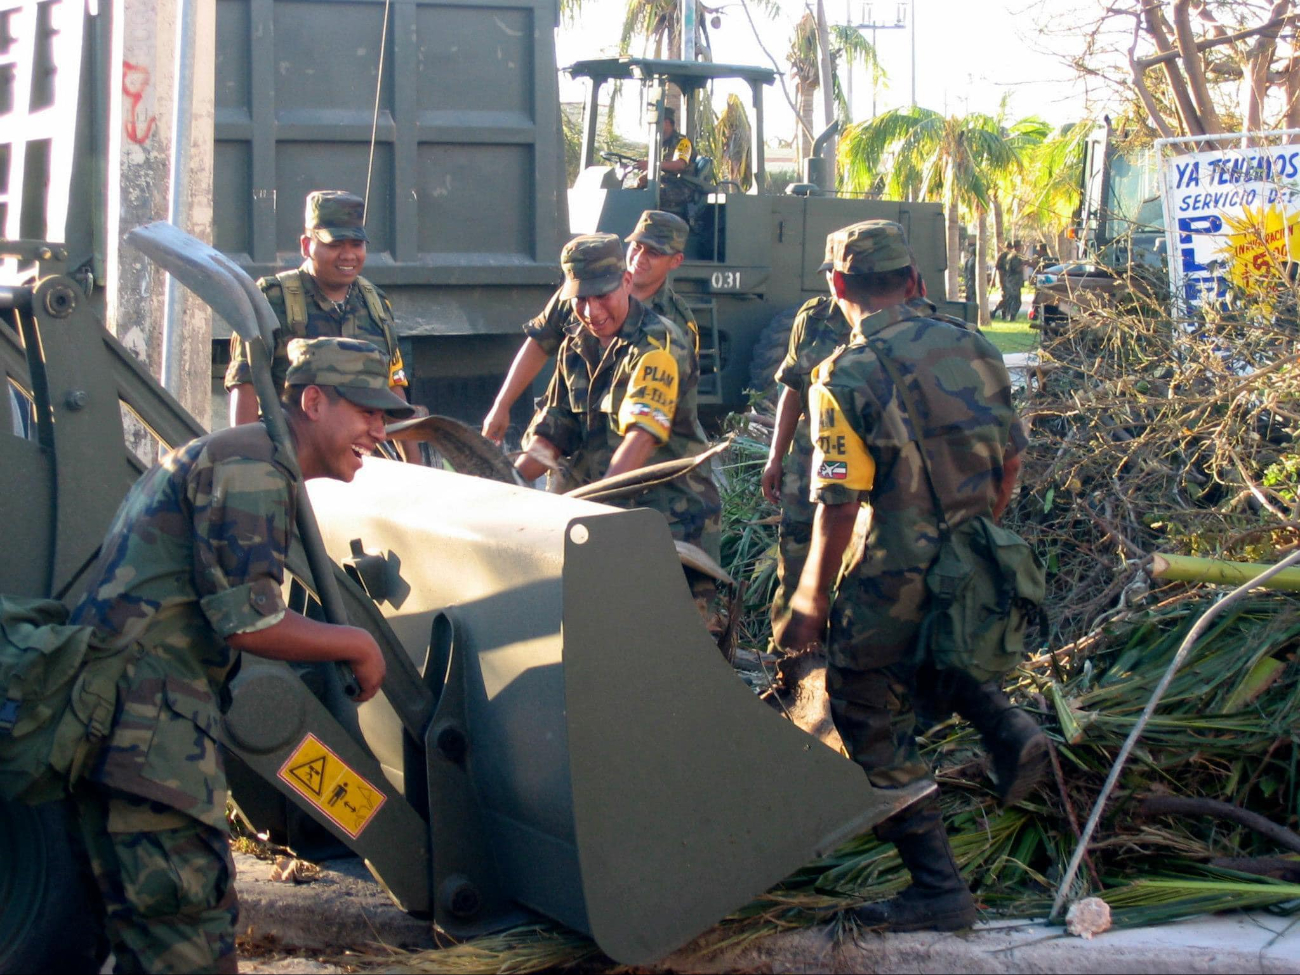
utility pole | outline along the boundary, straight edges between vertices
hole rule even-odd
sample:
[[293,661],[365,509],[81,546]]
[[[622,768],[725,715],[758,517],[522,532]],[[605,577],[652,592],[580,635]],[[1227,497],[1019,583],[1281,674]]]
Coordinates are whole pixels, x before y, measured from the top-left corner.
[[[908,27],[908,5],[901,0],[894,4],[894,19],[892,23],[887,20],[877,21],[874,10],[875,4],[870,2],[863,3],[861,10],[862,15],[858,23],[853,23],[851,16],[846,20],[846,25],[859,31],[871,30],[871,42],[873,51],[877,51],[877,38],[879,30],[887,30],[904,29]],[[871,110],[873,119],[877,114],[877,102],[878,86],[873,76],[872,83],[872,103]],[[851,79],[852,73],[850,69],[849,105],[851,118],[853,106]],[[913,106],[915,99],[914,42],[913,44]]]
[[[215,0],[113,0],[112,71],[119,80],[110,109],[106,251],[107,274],[106,315],[110,329],[202,425],[211,427],[211,312],[205,304],[179,287],[146,258],[120,244],[125,231],[154,220],[168,220],[202,240],[211,241],[213,144]],[[131,436],[133,445],[143,453],[152,445],[151,438]]]

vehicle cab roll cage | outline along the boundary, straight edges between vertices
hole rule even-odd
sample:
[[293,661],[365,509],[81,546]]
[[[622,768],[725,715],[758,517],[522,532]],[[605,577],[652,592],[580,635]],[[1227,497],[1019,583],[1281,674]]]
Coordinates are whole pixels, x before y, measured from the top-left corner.
[[764,171],[763,87],[774,83],[776,75],[773,70],[761,67],[672,60],[620,57],[578,61],[564,69],[573,78],[589,78],[592,83],[584,118],[580,167],[584,169],[597,164],[596,143],[597,120],[600,92],[609,80],[634,80],[647,87],[653,99],[649,121],[647,180],[657,183],[659,179],[662,135],[659,123],[662,114],[666,82],[676,86],[685,97],[686,115],[681,130],[689,135],[695,132],[697,106],[696,93],[716,79],[738,79],[747,82],[751,93],[751,161],[755,178],[750,193],[759,193]]

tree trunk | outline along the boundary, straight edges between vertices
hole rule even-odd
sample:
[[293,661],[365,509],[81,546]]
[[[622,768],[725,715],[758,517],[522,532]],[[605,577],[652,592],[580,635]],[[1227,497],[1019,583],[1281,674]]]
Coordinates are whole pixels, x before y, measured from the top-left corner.
[[981,328],[989,325],[991,321],[988,297],[988,279],[987,275],[988,259],[988,246],[987,215],[986,209],[977,207],[977,225],[975,287],[976,294],[973,296],[978,308],[977,323]]
[[1286,108],[1284,123],[1284,128],[1300,128],[1300,54],[1294,54],[1288,63],[1287,74],[1287,80],[1285,88]]
[[1190,20],[1190,0],[1175,0],[1173,10],[1174,16],[1175,36],[1198,115],[1207,133],[1222,132],[1222,127],[1212,101],[1205,75],[1202,57],[1196,47],[1196,39],[1193,33]]
[[796,161],[796,169],[802,173],[802,160],[811,155],[813,138],[810,134],[813,129],[814,89],[809,85],[803,82],[796,82],[796,98],[798,105],[798,116],[802,123],[796,122],[796,142],[799,157]]
[[[1243,75],[1241,97],[1241,113],[1245,132],[1260,132],[1263,126],[1263,107],[1269,86],[1268,79],[1269,69],[1275,53],[1279,28],[1260,34],[1249,50]],[[1266,20],[1271,21],[1281,17],[1291,5],[1291,0],[1276,0]],[[1288,75],[1288,88],[1294,79]]]
[[[1175,58],[1162,63],[1169,87],[1177,105],[1186,133],[1190,135],[1204,135],[1205,131],[1187,88],[1187,84]],[[1167,24],[1159,5],[1155,0],[1143,0],[1143,13],[1147,33],[1152,39],[1159,53],[1166,54],[1175,52],[1166,30]]]
[[1053,253],[1059,262],[1065,262],[1073,259],[1077,256],[1075,252],[1076,246],[1073,240],[1069,236],[1069,231],[1067,229],[1056,232]]
[[1000,196],[996,190],[991,194],[993,215],[994,244],[999,249],[1006,239],[1006,233],[1004,213]]
[[[829,126],[835,117],[834,96],[834,79],[830,49],[829,30],[823,0],[817,0],[816,9],[816,26],[819,56],[819,71],[823,96],[824,124]],[[824,189],[832,190],[837,186],[836,169],[838,138],[829,138],[823,148],[823,154],[826,161],[827,185]]]
[[949,301],[960,301],[960,231],[959,210],[956,195],[956,182],[953,162],[950,158],[945,168],[944,193],[944,203],[946,226],[947,265],[945,276],[946,295]]

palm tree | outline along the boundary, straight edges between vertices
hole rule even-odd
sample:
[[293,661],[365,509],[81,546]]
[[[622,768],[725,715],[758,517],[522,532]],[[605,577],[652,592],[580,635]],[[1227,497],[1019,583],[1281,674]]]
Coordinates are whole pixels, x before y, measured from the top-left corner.
[[1061,127],[1031,150],[1026,160],[1025,209],[1043,237],[1052,237],[1052,252],[1064,258],[1068,239],[1064,235],[1080,201],[1082,172],[1087,139],[1095,124],[1090,118]]
[[[627,54],[631,49],[632,41],[639,37],[643,39],[647,49],[653,47],[653,58],[679,58],[681,51],[681,25],[682,9],[680,0],[628,0],[620,37],[619,48],[621,54]],[[711,60],[706,8],[696,0],[696,34],[697,60]]]
[[1021,165],[1020,159],[993,118],[979,113],[948,117],[929,109],[916,106],[889,111],[869,121],[850,126],[841,138],[840,155],[843,172],[842,189],[867,192],[882,178],[887,195],[910,200],[942,198],[945,210],[949,262],[945,278],[947,295],[955,299],[959,292],[959,205],[989,208],[991,184],[998,173]]
[[814,96],[820,85],[820,73],[815,19],[811,13],[805,13],[796,25],[786,59],[790,66],[790,77],[794,81],[798,121],[795,136],[798,158],[802,159],[811,155],[814,129]]
[[[796,143],[800,159],[810,155],[813,141],[815,95],[821,87],[821,72],[816,20],[811,12],[804,14],[796,25],[786,59],[790,66],[790,76],[795,83],[798,124],[796,128]],[[836,114],[844,126],[850,122],[849,109],[838,74],[841,63],[850,69],[857,64],[865,65],[877,79],[884,79],[875,50],[859,30],[836,24],[829,29],[833,92]]]

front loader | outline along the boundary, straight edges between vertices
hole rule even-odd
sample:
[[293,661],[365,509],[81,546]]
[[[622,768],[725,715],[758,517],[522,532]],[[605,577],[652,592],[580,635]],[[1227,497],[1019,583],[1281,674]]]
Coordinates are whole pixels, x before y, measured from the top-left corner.
[[[488,932],[541,916],[588,934],[612,958],[626,964],[647,964],[679,947],[807,862],[907,806],[927,789],[874,790],[859,769],[759,701],[720,656],[695,609],[666,523],[656,511],[620,509],[475,477],[370,458],[351,484],[316,479],[307,486],[347,620],[372,632],[389,669],[381,695],[357,707],[332,665],[291,666],[246,655],[232,687],[223,732],[234,803],[255,826],[293,808],[361,857],[398,904],[458,938]],[[125,446],[122,423],[140,424],[166,449],[203,432],[106,331],[90,308],[87,278],[68,274],[58,245],[0,241],[0,252],[29,261],[28,284],[1,290],[0,365],[7,381],[0,402],[0,500],[9,557],[0,561],[0,592],[47,596],[78,577],[143,463]],[[17,971],[59,893],[47,862],[18,851],[0,888],[0,971]],[[316,587],[305,553],[291,556],[290,600],[310,612]],[[33,811],[6,807],[0,821],[29,824]]]

